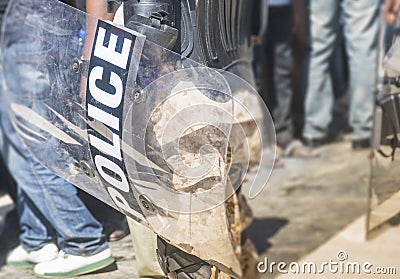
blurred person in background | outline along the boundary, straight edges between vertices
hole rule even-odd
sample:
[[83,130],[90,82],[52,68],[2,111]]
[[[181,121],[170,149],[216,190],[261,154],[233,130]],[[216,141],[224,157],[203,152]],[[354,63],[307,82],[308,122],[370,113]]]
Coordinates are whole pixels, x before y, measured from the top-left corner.
[[309,0],[308,7],[310,31],[308,73],[305,106],[305,123],[303,133],[303,139],[307,146],[317,147],[333,139],[328,130],[332,117],[333,100],[332,83],[330,72],[330,62],[336,43],[337,36],[341,31],[339,23],[343,22],[343,37],[346,49],[349,73],[349,88],[350,102],[349,123],[352,129],[352,149],[360,149],[369,147],[372,125],[372,119],[375,78],[377,58],[377,47],[380,0],[362,0],[358,1],[344,0]]
[[[92,215],[79,197],[75,187],[46,168],[29,152],[16,131],[14,124],[6,110],[2,107],[1,116],[1,123],[3,132],[10,146],[9,154],[3,154],[10,171],[18,185],[17,205],[21,230],[20,239],[21,244],[7,255],[7,264],[22,267],[34,267],[35,275],[49,278],[70,277],[95,271],[111,265],[114,261],[101,225]],[[16,26],[4,31],[21,35],[7,45],[4,57],[10,67],[4,73],[7,77],[9,90],[16,96],[22,91],[29,92],[33,96],[31,101],[33,106],[40,107],[51,91],[46,77],[52,74],[52,69],[45,67],[37,68],[38,61],[42,61],[44,52],[32,53],[32,41]],[[28,12],[29,6],[26,11],[21,11],[22,18]],[[41,3],[31,3],[32,8]],[[23,56],[31,59],[18,59]]]
[[291,0],[268,0],[268,19],[267,30],[265,38],[266,42],[265,44],[267,81],[266,82],[267,86],[263,93],[263,97],[271,110],[276,128],[278,149],[285,156],[290,156],[307,158],[318,156],[318,152],[308,147],[304,146],[302,142],[294,137],[294,132],[292,110],[293,91],[294,93],[293,82],[294,67],[293,60],[293,41],[294,19],[292,4]]

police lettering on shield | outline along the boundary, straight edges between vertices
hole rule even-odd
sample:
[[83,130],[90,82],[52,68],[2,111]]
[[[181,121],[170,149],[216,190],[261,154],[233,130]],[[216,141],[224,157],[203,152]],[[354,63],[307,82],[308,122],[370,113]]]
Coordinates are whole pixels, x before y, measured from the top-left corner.
[[135,41],[135,35],[99,20],[93,48],[89,68],[87,87],[87,115],[89,119],[93,119],[95,123],[101,123],[107,126],[111,132],[111,136],[106,136],[97,131],[95,127],[88,127],[89,141],[91,154],[97,170],[101,177],[111,197],[117,206],[129,215],[137,216],[137,209],[132,209],[128,203],[125,195],[130,195],[130,188],[126,173],[121,150],[122,126],[121,122],[123,111],[123,104],[129,67],[132,55],[133,45]]

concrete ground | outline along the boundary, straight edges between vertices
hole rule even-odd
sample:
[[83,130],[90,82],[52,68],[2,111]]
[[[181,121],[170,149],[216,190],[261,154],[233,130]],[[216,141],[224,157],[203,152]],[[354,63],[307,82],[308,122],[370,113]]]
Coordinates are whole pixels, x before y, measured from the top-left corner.
[[[363,216],[353,222],[315,250],[303,257],[297,261],[299,268],[298,270],[296,264],[291,267],[296,272],[300,269],[300,273],[292,273],[290,268],[287,274],[280,274],[279,279],[292,278],[300,279],[317,278],[323,279],[338,278],[399,278],[400,266],[398,259],[399,254],[400,234],[400,228],[397,224],[389,227],[378,236],[366,242],[364,236],[365,217]],[[314,269],[309,269],[310,264],[316,264]],[[276,276],[280,273],[275,269]],[[324,262],[328,264],[323,265]]]
[[[372,240],[367,242],[364,240],[365,230],[364,221],[367,205],[369,165],[368,155],[369,151],[352,151],[349,142],[345,141],[321,147],[321,157],[314,159],[306,159],[284,158],[284,167],[275,169],[272,174],[267,187],[254,199],[249,201],[254,213],[255,219],[248,231],[248,235],[254,242],[260,254],[260,260],[271,262],[298,263],[305,261],[313,261],[319,264],[325,261],[347,262],[338,260],[339,256],[348,255],[348,261],[371,262],[376,267],[396,267],[400,273],[400,263],[396,260],[400,254],[397,249],[400,245],[399,226],[395,224]],[[112,250],[117,259],[117,270],[91,275],[82,276],[81,278],[134,278],[135,259],[129,237],[112,244]],[[34,278],[32,272],[4,266],[0,269],[0,278]],[[341,278],[347,276],[352,279],[355,274],[331,274],[326,272],[318,278]],[[4,196],[0,205],[0,214],[4,217],[5,209],[10,209],[9,202],[4,202]],[[283,278],[309,278],[311,274],[288,274]],[[281,274],[276,270],[272,272],[266,272],[261,275],[262,278],[272,278]],[[397,278],[396,275],[391,275],[375,277],[370,274],[370,278]],[[243,190],[248,192],[248,185]]]

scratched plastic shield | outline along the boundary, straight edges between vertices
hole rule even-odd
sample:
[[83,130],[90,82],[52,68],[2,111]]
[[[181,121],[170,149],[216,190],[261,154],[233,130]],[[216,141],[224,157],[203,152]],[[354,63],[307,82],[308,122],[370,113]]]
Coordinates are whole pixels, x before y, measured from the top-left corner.
[[[275,134],[271,116],[255,89],[241,78],[231,73],[202,66],[147,40],[143,35],[113,24],[99,20],[57,1],[49,0],[13,0],[4,19],[2,37],[3,85],[3,99],[5,114],[19,138],[31,153],[56,174],[125,214],[147,225],[160,235],[176,243],[186,243],[184,239],[197,238],[200,247],[202,236],[207,234],[207,226],[198,229],[192,222],[197,217],[217,222],[219,218],[212,214],[225,211],[216,211],[243,183],[247,174],[248,196],[253,199],[265,186],[272,170],[275,154]],[[200,249],[187,251],[199,255],[206,253]],[[177,230],[182,231],[182,227],[186,227],[185,236],[175,234]],[[203,212],[211,212],[206,219]],[[218,245],[226,245],[221,240]]]
[[[388,51],[385,53],[386,46],[383,39],[379,40],[380,44],[379,61],[380,68],[377,72],[378,78],[376,102],[374,114],[374,125],[372,141],[372,148],[370,156],[370,174],[369,185],[368,208],[366,219],[366,237],[370,239],[374,238],[384,231],[391,223],[397,219],[400,209],[398,201],[400,196],[400,190],[398,169],[400,165],[400,158],[398,150],[400,144],[399,140],[400,132],[400,92],[399,88],[400,58],[400,46],[398,34],[394,34],[393,42]],[[385,34],[383,29],[380,34]]]

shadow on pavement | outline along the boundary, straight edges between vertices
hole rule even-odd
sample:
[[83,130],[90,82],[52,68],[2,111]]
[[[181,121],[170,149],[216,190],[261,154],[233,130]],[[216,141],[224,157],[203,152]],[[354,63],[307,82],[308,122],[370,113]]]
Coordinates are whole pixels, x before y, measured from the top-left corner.
[[92,275],[104,273],[110,272],[118,270],[118,267],[116,262],[114,262],[114,263],[104,268],[97,271],[91,273]]
[[290,222],[286,219],[280,218],[264,218],[262,219],[254,219],[251,225],[246,231],[247,236],[252,240],[257,249],[258,253],[265,253],[268,249],[272,247],[272,244],[268,240],[273,236],[282,228]]

